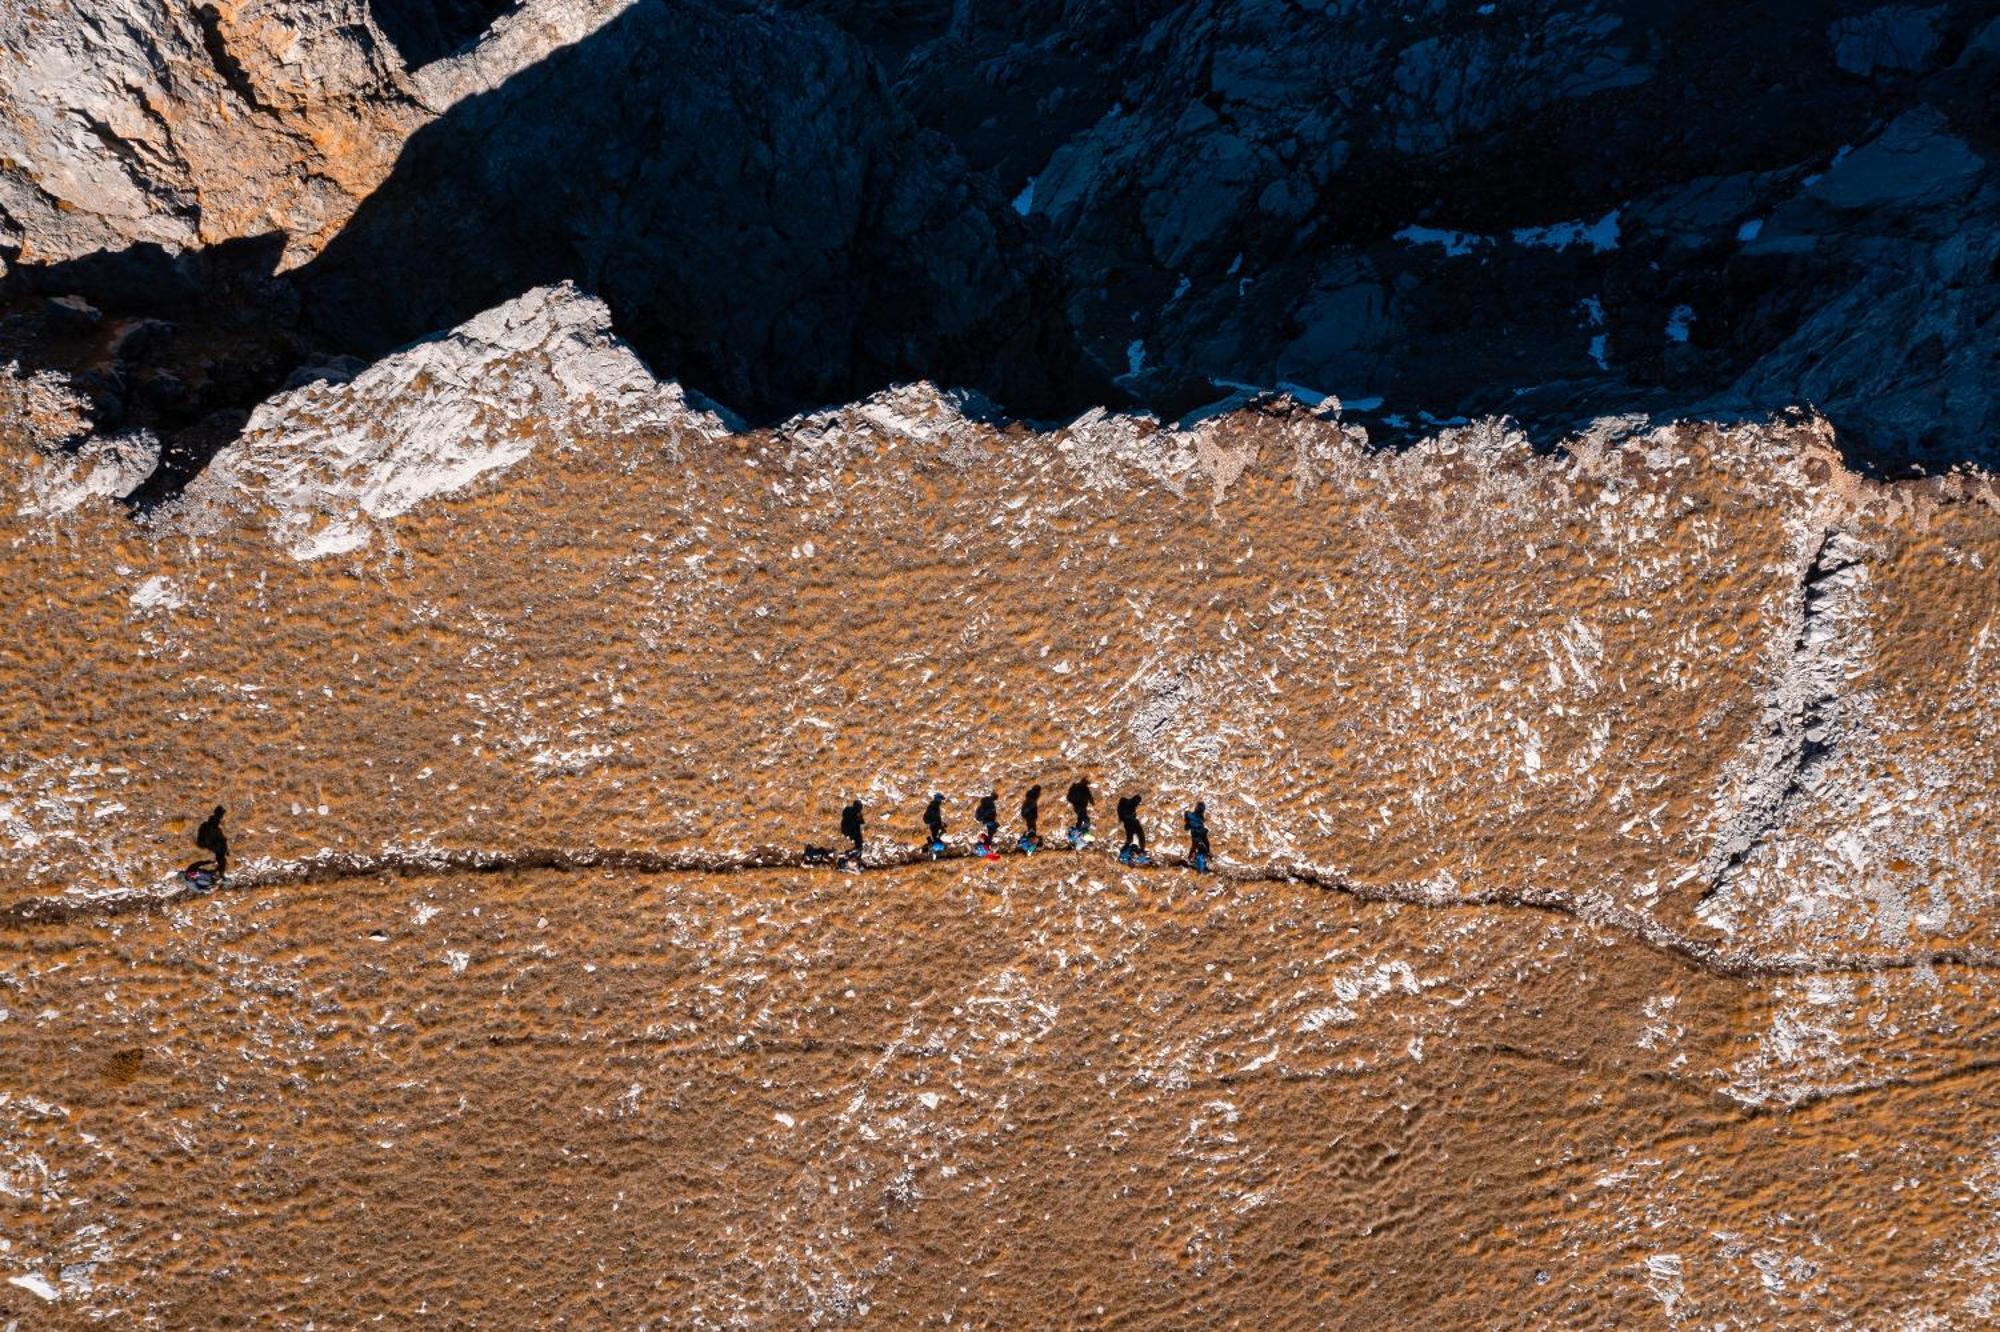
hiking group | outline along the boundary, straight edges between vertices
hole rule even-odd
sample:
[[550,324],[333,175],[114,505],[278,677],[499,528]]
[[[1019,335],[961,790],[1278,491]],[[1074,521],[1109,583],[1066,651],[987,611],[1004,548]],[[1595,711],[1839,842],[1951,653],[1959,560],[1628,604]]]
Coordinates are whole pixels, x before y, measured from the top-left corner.
[[[806,859],[809,864],[836,863],[844,869],[861,869],[864,851],[862,801],[853,800],[842,809],[841,833],[851,848],[837,857],[827,848],[807,846]],[[1124,840],[1117,857],[1123,865],[1150,865],[1145,830],[1137,814],[1142,797],[1134,793],[1118,799],[1116,810]],[[1085,777],[1071,784],[1065,797],[1073,812],[1073,822],[1065,837],[1070,848],[1080,850],[1094,843],[1090,810],[1096,799]],[[991,790],[976,801],[973,818],[980,830],[971,850],[980,858],[996,859],[1000,857],[998,793]],[[1198,871],[1207,871],[1212,863],[1204,800],[1182,814],[1189,839],[1188,865]],[[1027,788],[1018,811],[1022,829],[1014,843],[1014,851],[1030,855],[1043,848],[1039,827],[1039,806],[1042,789],[1038,784]],[[948,854],[944,813],[945,795],[933,793],[922,815],[925,854],[933,861]]]
[[[227,836],[221,829],[226,809],[218,804],[195,832],[195,845],[209,856],[187,866],[180,874],[196,891],[205,892],[217,886],[226,874],[229,853]],[[808,865],[835,864],[844,869],[859,870],[863,862],[865,820],[863,802],[856,798],[842,808],[840,832],[851,848],[837,855],[829,848],[807,845],[804,858]],[[1138,817],[1139,794],[1121,796],[1115,809],[1125,838],[1117,857],[1122,864],[1141,866],[1150,864],[1144,828]],[[1073,812],[1073,822],[1065,837],[1071,849],[1080,850],[1094,843],[1090,811],[1095,798],[1085,777],[1071,784],[1065,797]],[[980,858],[999,859],[998,792],[990,791],[977,801],[973,819],[981,829],[972,849]],[[1202,801],[1182,813],[1189,839],[1188,866],[1206,872],[1213,861]],[[1018,810],[1023,830],[1014,842],[1015,851],[1031,855],[1043,848],[1039,830],[1040,785],[1029,786]],[[925,852],[934,861],[949,852],[945,841],[944,794],[933,794],[924,812]]]

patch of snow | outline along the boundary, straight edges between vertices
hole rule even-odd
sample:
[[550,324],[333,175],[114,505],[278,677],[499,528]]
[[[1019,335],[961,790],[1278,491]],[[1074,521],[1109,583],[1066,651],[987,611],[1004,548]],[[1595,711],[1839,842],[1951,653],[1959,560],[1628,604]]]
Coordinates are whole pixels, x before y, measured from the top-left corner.
[[1589,341],[1588,354],[1599,369],[1608,371],[1608,340],[1606,335],[1600,333],[1593,336]]
[[1297,1023],[1296,1030],[1301,1033],[1314,1032],[1331,1023],[1353,1021],[1357,1015],[1349,1008],[1328,1006],[1315,1009],[1302,1016]]
[[8,1284],[21,1288],[47,1302],[55,1302],[60,1298],[59,1291],[48,1280],[37,1274],[31,1274],[8,1277]]
[[1035,191],[1036,177],[1030,177],[1022,189],[1012,201],[1012,206],[1015,212],[1023,217],[1029,215],[1032,209]]
[[1511,234],[1517,244],[1539,248],[1548,248],[1560,251],[1579,244],[1586,244],[1595,252],[1601,253],[1617,249],[1619,242],[1619,210],[1614,209],[1595,222],[1567,221],[1544,226],[1515,229]]
[[[1512,229],[1509,237],[1516,245],[1562,251],[1577,245],[1586,245],[1599,254],[1619,247],[1619,210],[1614,209],[1596,221],[1570,220],[1541,226]],[[1393,233],[1393,238],[1410,245],[1439,245],[1448,256],[1464,256],[1497,244],[1493,236],[1411,224]]]
[[1752,218],[1742,223],[1737,230],[1736,239],[1740,242],[1746,242],[1756,239],[1761,232],[1765,221],[1760,218]]
[[544,748],[531,756],[530,765],[548,774],[578,775],[598,765],[600,761],[612,755],[614,749],[609,745],[600,743],[571,749]]
[[1126,346],[1127,370],[1127,377],[1136,377],[1142,373],[1145,359],[1145,347],[1142,339],[1133,339]]
[[1492,244],[1491,238],[1476,234],[1415,225],[1409,225],[1394,233],[1394,238],[1413,246],[1432,244],[1441,246],[1447,256],[1460,256],[1472,253],[1476,248]]
[[1667,1317],[1671,1318],[1678,1303],[1684,1296],[1683,1276],[1684,1267],[1681,1255],[1674,1253],[1660,1253],[1649,1256],[1646,1261],[1648,1291],[1662,1304]]
[[146,578],[130,595],[130,604],[134,610],[149,610],[170,611],[186,605],[186,597],[171,579],[161,574]]
[[1689,330],[1696,317],[1690,305],[1676,305],[1670,313],[1664,332],[1666,338],[1670,341],[1678,343],[1686,343],[1689,338]]

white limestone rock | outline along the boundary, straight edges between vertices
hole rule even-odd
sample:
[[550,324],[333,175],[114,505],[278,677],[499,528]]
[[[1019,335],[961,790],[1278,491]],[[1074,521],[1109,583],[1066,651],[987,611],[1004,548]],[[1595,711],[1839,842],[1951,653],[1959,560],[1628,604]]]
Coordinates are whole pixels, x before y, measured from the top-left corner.
[[313,383],[270,398],[190,487],[178,521],[199,529],[246,507],[264,512],[276,542],[299,561],[364,549],[387,522],[425,502],[458,492],[527,458],[541,441],[629,432],[660,440],[675,453],[685,439],[718,437],[731,429],[726,417],[673,384],[661,383],[630,348],[612,334],[608,308],[568,283],[534,290],[382,360],[344,383]]

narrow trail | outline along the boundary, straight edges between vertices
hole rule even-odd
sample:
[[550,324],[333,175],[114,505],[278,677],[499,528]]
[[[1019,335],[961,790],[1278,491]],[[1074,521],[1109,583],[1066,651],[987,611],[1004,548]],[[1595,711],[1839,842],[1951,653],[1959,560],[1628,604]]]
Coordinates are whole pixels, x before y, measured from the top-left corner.
[[[77,900],[49,897],[25,899],[0,910],[0,927],[20,928],[152,910],[193,899],[244,890],[373,878],[391,874],[494,873],[537,870],[567,872],[607,869],[639,874],[726,875],[756,871],[791,870],[841,876],[923,865],[932,859],[917,847],[870,852],[863,872],[807,863],[802,852],[765,848],[734,856],[583,847],[570,849],[474,850],[392,850],[374,854],[326,853],[308,860],[257,864],[229,876],[222,885],[205,893],[175,877],[164,890],[124,892]],[[1937,968],[2000,970],[2000,950],[1966,947],[1836,954],[1770,953],[1709,943],[1599,896],[1495,889],[1458,893],[1415,885],[1359,885],[1333,872],[1300,861],[1250,865],[1219,860],[1210,878],[1248,885],[1303,885],[1369,902],[1437,909],[1490,908],[1533,911],[1562,916],[1623,934],[1636,943],[1713,974],[1742,978],[1879,973]],[[1148,866],[1118,868],[1143,874],[1187,869],[1183,856],[1160,856]],[[1078,859],[1080,852],[1051,847],[1037,854],[1057,860]],[[953,849],[939,860],[977,861],[970,850]],[[1081,854],[1117,862],[1109,849]]]

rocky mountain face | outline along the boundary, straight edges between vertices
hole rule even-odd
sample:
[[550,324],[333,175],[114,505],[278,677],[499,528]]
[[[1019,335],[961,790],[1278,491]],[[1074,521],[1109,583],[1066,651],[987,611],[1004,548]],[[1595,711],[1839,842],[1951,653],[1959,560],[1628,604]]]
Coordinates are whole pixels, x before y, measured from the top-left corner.
[[[117,622],[83,638],[140,643],[97,664],[127,759],[117,798],[135,817],[72,824],[77,794],[46,803],[18,787],[18,884],[135,889],[149,882],[156,830],[206,769],[310,776],[314,814],[260,834],[279,862],[331,845],[453,844],[465,827],[501,847],[562,843],[562,810],[590,809],[593,838],[737,855],[800,841],[853,791],[900,808],[967,763],[998,780],[1073,765],[1156,790],[1164,815],[1206,792],[1243,859],[1416,894],[1526,896],[1736,948],[1888,950],[1990,945],[1992,812],[1982,799],[1995,759],[1984,627],[1999,609],[1991,479],[1867,482],[1845,469],[1823,419],[1729,428],[1606,420],[1552,457],[1496,423],[1449,430],[1406,452],[1374,451],[1365,428],[1287,400],[1180,428],[1097,411],[1049,434],[990,423],[924,384],[757,432],[649,374],[597,301],[568,286],[538,289],[340,382],[313,382],[269,401],[177,501],[131,531],[104,497],[147,461],[102,444],[73,456],[17,446],[13,585],[77,589],[67,601],[19,611],[21,677],[79,687],[61,661],[99,610]],[[102,749],[96,722],[19,697],[9,725],[58,782],[71,752]],[[422,768],[461,792],[418,822],[377,782]],[[335,669],[331,696],[303,676],[280,688],[262,671],[274,654]],[[201,738],[240,693],[249,750]],[[391,716],[367,765],[342,756],[364,716]],[[310,646],[327,635],[395,644],[354,660]]]
[[12,16],[0,39],[20,72],[0,92],[0,240],[14,252],[17,294],[76,297],[163,328],[141,346],[75,348],[32,301],[17,300],[13,353],[89,376],[98,419],[185,430],[221,409],[236,413],[190,438],[167,491],[294,369],[344,354],[370,358],[545,283],[571,279],[610,303],[621,331],[658,370],[762,421],[919,377],[978,390],[1015,415],[1057,418],[1099,403],[1141,402],[1168,416],[1259,388],[1338,396],[1383,438],[1417,438],[1439,421],[1506,413],[1546,443],[1604,413],[1744,415],[1809,404],[1831,420],[1851,461],[1892,471],[1990,459],[1999,235],[1990,109],[2000,95],[2000,30],[1981,5],[1824,5],[1808,11],[1612,3],[1467,5],[796,3],[534,0],[519,6],[112,4],[69,0]]
[[[16,589],[0,702],[0,1000],[12,1029],[1,1110],[14,1309],[187,1326],[255,1307],[287,1326],[370,1318],[413,1292],[460,1321],[987,1320],[1101,1304],[1160,1326],[1251,1311],[1272,1324],[1489,1321],[1826,1325],[1884,1309],[1970,1328],[1992,1304],[1991,1225],[1940,1199],[1992,1192],[1996,817],[2000,497],[1985,477],[1880,483],[1851,473],[1819,417],[1730,427],[1606,420],[1553,455],[1493,422],[1384,452],[1338,413],[1283,400],[1177,427],[1100,411],[1040,434],[922,384],[759,430],[650,375],[601,302],[565,285],[532,291],[362,370],[272,397],[179,496],[136,522],[114,499],[149,462],[128,439],[50,451],[86,409],[56,376],[7,381],[3,578]],[[1073,776],[1095,782],[1103,841],[1127,792],[1168,862],[1181,808],[1205,798],[1222,873],[1120,869],[1106,850],[921,864],[919,811],[940,790],[960,849],[975,796],[1044,784],[1044,835],[1059,837]],[[178,881],[191,814],[228,806],[232,880],[207,898]],[[800,863],[851,797],[866,802],[870,869],[856,878]],[[309,1253],[294,1219],[309,1196],[318,1219]],[[608,1266],[580,1292],[576,1254]]]
[[[1995,1002],[2000,966],[2000,507],[1993,458],[1996,20],[1980,6],[1342,3],[633,0],[39,0],[0,20],[0,1151],[0,1327],[892,1325],[1986,1327],[2000,1308]],[[1095,786],[1097,843],[988,860],[971,855],[972,802],[1043,786],[1041,836],[1059,844],[1073,778]],[[186,877],[194,826],[220,803],[233,850],[219,886]],[[820,863],[849,800],[866,810],[866,856],[852,875]],[[1219,860],[1203,874],[1181,856],[1180,812],[1203,799]],[[1112,805],[1135,795],[1154,863],[1120,864]],[[918,817],[944,793],[950,854],[927,860]]]

